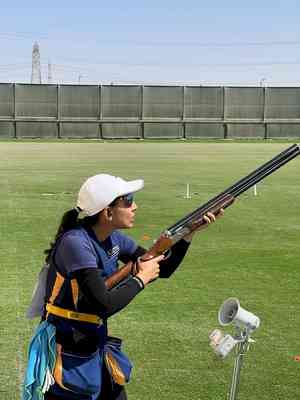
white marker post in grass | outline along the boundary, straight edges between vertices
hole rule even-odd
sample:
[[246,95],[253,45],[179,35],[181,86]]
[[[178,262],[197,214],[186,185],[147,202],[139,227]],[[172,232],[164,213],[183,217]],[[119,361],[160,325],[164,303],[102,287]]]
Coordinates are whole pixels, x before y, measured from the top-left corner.
[[191,199],[190,190],[190,186],[188,182],[186,185],[186,196],[185,194],[184,198],[189,199]]
[[257,186],[255,183],[254,188],[254,196],[257,196]]

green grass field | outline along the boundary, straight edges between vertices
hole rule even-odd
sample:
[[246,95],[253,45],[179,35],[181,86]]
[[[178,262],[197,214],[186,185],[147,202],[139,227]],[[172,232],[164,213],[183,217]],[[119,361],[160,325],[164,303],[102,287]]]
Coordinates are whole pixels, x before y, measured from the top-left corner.
[[[299,168],[300,159],[295,159],[259,184],[257,197],[250,191],[240,197],[234,206],[229,208],[223,218],[196,237],[181,267],[171,279],[157,281],[140,294],[128,307],[110,320],[110,332],[124,339],[125,349],[134,363],[133,379],[128,387],[129,400],[225,400],[229,388],[234,358],[232,353],[223,361],[217,360],[208,344],[208,334],[218,326],[217,313],[222,301],[232,296],[239,298],[242,306],[261,317],[261,326],[253,336],[257,341],[247,354],[241,375],[240,400],[293,400],[299,398],[300,363],[293,360],[299,353],[300,311],[300,245],[300,191]],[[146,188],[135,197],[139,206],[135,227],[130,233],[142,246],[149,246],[162,230],[291,144],[285,143],[85,143],[0,142],[0,148],[0,232],[1,236],[0,269],[0,396],[0,400],[15,400],[20,398],[20,388],[26,363],[27,346],[37,321],[27,321],[24,316],[38,272],[43,262],[43,251],[52,239],[63,212],[75,206],[76,194],[84,178],[103,171],[128,178],[144,177]],[[188,182],[192,193],[192,199],[184,199]],[[226,331],[234,333],[230,326]]]

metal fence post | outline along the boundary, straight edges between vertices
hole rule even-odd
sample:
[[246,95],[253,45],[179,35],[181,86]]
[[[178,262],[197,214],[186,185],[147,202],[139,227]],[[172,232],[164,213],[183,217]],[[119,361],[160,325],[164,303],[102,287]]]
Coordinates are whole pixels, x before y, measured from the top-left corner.
[[102,121],[102,85],[98,85],[98,108],[97,115],[99,130],[99,139],[103,139]]
[[267,139],[268,137],[267,127],[266,118],[266,88],[265,86],[261,89],[263,89],[263,117],[262,115],[264,126],[264,139]]
[[17,139],[17,131],[16,114],[16,83],[13,83],[13,127],[14,131],[13,134],[15,139]]
[[59,84],[56,85],[57,95],[57,138],[60,139],[61,137],[61,131],[60,133],[61,125],[61,88]]
[[140,101],[140,120],[141,138],[144,139],[145,139],[144,124],[144,85],[141,85],[140,88],[141,92]]
[[223,120],[224,134],[224,138],[225,140],[228,136],[228,127],[226,121],[227,114],[226,103],[226,89],[224,85],[223,87]]

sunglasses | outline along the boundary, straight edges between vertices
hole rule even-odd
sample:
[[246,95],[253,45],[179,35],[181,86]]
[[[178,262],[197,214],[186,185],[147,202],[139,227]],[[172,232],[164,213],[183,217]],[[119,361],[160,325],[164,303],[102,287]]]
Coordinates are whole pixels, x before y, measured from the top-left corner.
[[114,200],[112,204],[111,202],[111,206],[115,205],[118,201],[123,201],[124,206],[127,208],[131,207],[134,201],[134,197],[133,193],[129,193],[129,194],[121,196]]
[[134,201],[134,195],[131,193],[128,194],[120,197],[120,198],[123,202],[126,208],[127,207],[131,207]]

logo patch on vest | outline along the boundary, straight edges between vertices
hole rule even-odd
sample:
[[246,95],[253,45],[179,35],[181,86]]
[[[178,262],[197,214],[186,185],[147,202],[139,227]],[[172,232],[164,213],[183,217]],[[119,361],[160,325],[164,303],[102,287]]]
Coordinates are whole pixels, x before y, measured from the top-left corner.
[[120,247],[117,245],[115,246],[111,249],[107,252],[109,253],[107,253],[110,258],[115,257],[117,257],[119,255],[120,251]]

